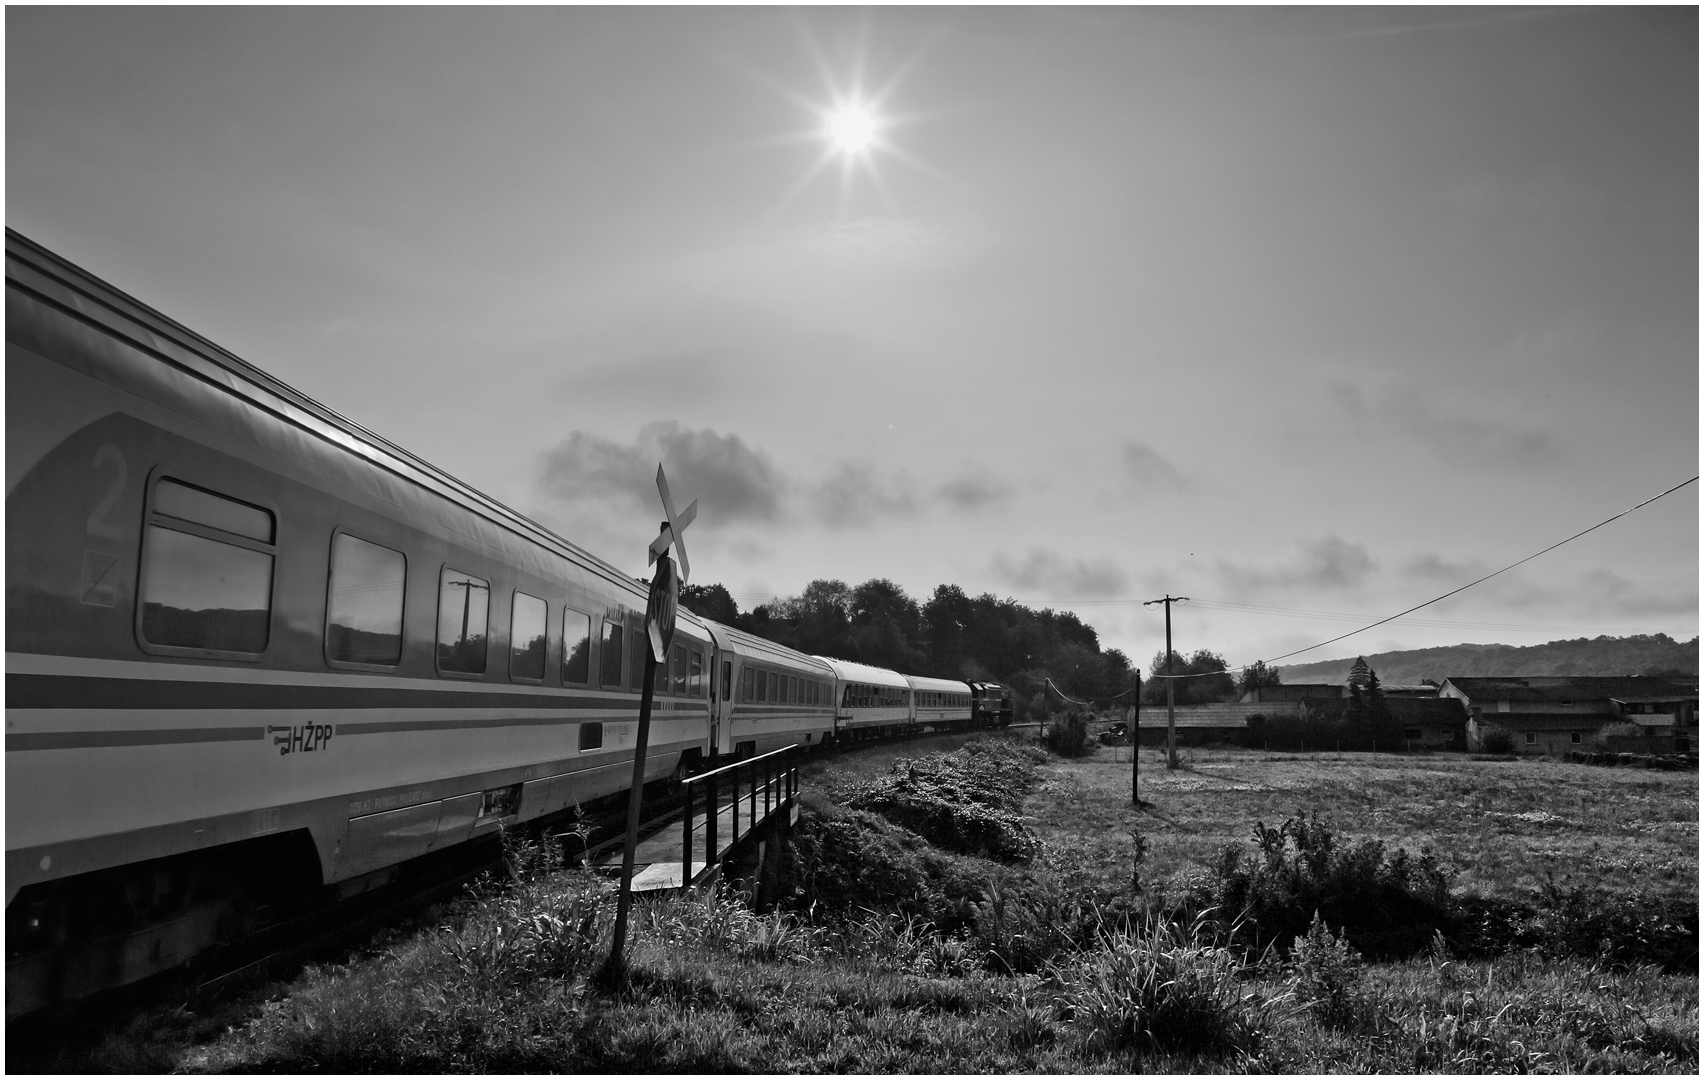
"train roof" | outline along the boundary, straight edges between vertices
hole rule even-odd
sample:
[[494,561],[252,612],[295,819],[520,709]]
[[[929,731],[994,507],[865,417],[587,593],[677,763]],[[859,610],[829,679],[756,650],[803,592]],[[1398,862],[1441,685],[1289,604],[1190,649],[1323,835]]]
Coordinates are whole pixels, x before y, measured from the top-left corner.
[[834,658],[818,656],[817,659],[827,664],[842,681],[863,683],[909,689],[910,685],[905,676],[891,670]]
[[955,693],[968,693],[970,689],[969,684],[963,681],[947,680],[935,678],[911,675],[903,676],[908,682],[913,690],[920,691]]
[[719,646],[740,656],[806,671],[819,676],[834,677],[834,670],[820,659],[718,622],[700,617],[699,621],[706,627]]
[[289,425],[297,427],[404,480],[436,493],[503,529],[583,565],[643,595],[645,589],[617,567],[304,394],[161,313],[8,227],[6,231],[7,284],[125,341],[159,361],[179,369]]

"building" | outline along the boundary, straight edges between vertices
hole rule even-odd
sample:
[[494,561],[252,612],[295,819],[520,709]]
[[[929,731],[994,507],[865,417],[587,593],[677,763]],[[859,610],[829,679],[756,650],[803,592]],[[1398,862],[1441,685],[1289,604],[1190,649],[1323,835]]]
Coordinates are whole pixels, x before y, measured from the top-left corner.
[[1388,727],[1393,738],[1400,738],[1404,749],[1415,750],[1466,749],[1469,713],[1460,699],[1431,696],[1401,697],[1393,696],[1385,700]]
[[1240,698],[1240,703],[1297,702],[1312,699],[1338,699],[1347,697],[1347,685],[1326,683],[1322,684],[1288,684],[1255,688],[1248,691]]
[[[1175,708],[1178,745],[1200,745],[1222,742],[1237,742],[1248,734],[1248,716],[1255,715],[1296,717],[1301,707],[1295,703],[1272,703],[1255,707],[1245,702],[1179,706]],[[1139,745],[1156,746],[1165,744],[1167,732],[1167,713],[1164,706],[1143,706],[1138,726]]]
[[1450,677],[1439,690],[1439,697],[1457,699],[1467,711],[1467,743],[1470,749],[1482,749],[1485,734],[1497,728],[1511,733],[1518,753],[1555,755],[1597,744],[1595,740],[1607,725],[1633,725],[1649,752],[1664,752],[1689,739],[1692,746],[1697,745],[1698,679],[1651,676],[1593,677]]

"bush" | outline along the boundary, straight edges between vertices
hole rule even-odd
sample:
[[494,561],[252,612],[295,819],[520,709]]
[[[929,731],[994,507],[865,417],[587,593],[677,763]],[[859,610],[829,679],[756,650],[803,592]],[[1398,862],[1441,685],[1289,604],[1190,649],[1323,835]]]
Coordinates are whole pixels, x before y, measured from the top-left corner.
[[1513,734],[1501,728],[1492,728],[1481,737],[1481,747],[1484,753],[1507,755],[1516,753]]
[[1316,913],[1342,932],[1362,953],[1382,958],[1408,957],[1426,947],[1434,932],[1449,925],[1452,907],[1448,876],[1429,848],[1416,858],[1401,848],[1388,855],[1382,841],[1368,840],[1352,846],[1340,846],[1330,827],[1301,811],[1274,829],[1257,822],[1253,839],[1260,851],[1259,863],[1246,863],[1242,849],[1228,845],[1213,878],[1190,899],[1199,907],[1246,915],[1242,937],[1257,949],[1273,945],[1286,952],[1295,938],[1305,932]]
[[1539,890],[1532,930],[1542,948],[1554,955],[1575,955],[1620,964],[1651,963],[1671,972],[1697,971],[1699,912],[1696,900],[1670,896],[1612,893],[1600,887],[1560,886],[1548,877]]
[[917,760],[897,762],[890,774],[869,783],[846,800],[850,809],[876,813],[945,849],[1010,862],[1028,861],[1039,846],[1016,813],[1033,779],[1034,761],[1018,748],[996,741],[976,741],[951,754],[933,754]]
[[1093,752],[1095,745],[1088,739],[1088,726],[1086,718],[1080,713],[1073,711],[1060,716],[1055,716],[1047,726],[1044,738],[1045,744],[1052,753],[1062,757],[1077,758]]

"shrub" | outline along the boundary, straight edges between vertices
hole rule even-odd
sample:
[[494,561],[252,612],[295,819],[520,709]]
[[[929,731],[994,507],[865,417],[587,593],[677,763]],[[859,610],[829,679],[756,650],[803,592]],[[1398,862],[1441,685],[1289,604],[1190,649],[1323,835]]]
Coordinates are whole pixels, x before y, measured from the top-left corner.
[[1256,948],[1274,944],[1286,952],[1294,939],[1306,931],[1316,913],[1335,926],[1363,953],[1383,958],[1409,956],[1425,947],[1435,931],[1449,925],[1452,905],[1447,874],[1429,848],[1416,858],[1403,848],[1388,854],[1382,841],[1370,840],[1351,846],[1340,845],[1330,827],[1300,811],[1275,829],[1258,822],[1253,833],[1261,861],[1249,864],[1241,847],[1227,846],[1214,875],[1190,899],[1199,908],[1215,908],[1222,913],[1244,913],[1243,939]]
[[1576,955],[1620,964],[1651,963],[1671,972],[1696,971],[1699,957],[1698,944],[1699,912],[1696,900],[1640,893],[1613,893],[1600,887],[1560,886],[1548,876],[1540,888],[1532,927],[1543,949],[1555,955]]
[[1045,744],[1052,753],[1062,757],[1077,758],[1093,752],[1095,745],[1088,739],[1088,726],[1085,716],[1075,711],[1052,718],[1047,727],[1044,739]]
[[968,854],[981,854],[1003,862],[1028,861],[1039,847],[1016,813],[1033,779],[1034,762],[1019,749],[997,741],[977,741],[951,754],[932,754],[917,760],[896,762],[892,773],[869,783],[846,800],[848,808],[875,813],[922,836],[939,847]]
[[1211,924],[1201,918],[1187,928],[1155,918],[1136,931],[1107,934],[1098,947],[1081,953],[1066,965],[1051,969],[1052,978],[1060,985],[1066,1010],[1085,1051],[1092,1053],[1157,1051],[1216,1055],[1231,1051],[1251,1052],[1258,1043],[1274,1001],[1241,992],[1240,966],[1231,952],[1209,940]]
[[1500,728],[1491,728],[1481,737],[1481,747],[1484,753],[1508,755],[1516,753],[1513,735],[1509,731]]

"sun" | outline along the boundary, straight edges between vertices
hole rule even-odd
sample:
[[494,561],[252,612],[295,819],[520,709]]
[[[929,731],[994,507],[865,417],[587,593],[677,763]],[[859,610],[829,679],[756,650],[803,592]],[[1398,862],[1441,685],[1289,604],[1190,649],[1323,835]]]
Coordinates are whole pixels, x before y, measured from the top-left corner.
[[875,140],[878,128],[877,118],[868,107],[857,103],[850,103],[837,108],[828,118],[827,131],[830,142],[843,153],[850,155],[856,154],[868,148]]

